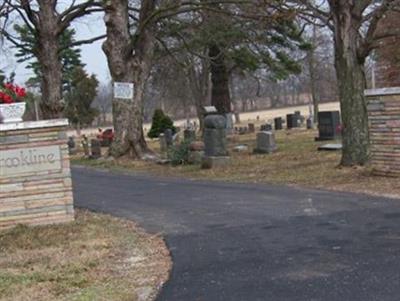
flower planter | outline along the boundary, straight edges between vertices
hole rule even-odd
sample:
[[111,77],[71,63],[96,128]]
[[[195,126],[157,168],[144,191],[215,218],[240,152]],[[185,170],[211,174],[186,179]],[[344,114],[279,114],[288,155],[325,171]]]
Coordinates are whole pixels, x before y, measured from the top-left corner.
[[22,117],[25,111],[26,107],[26,103],[24,102],[18,102],[16,103],[4,104],[0,104],[0,122],[3,123],[22,122]]

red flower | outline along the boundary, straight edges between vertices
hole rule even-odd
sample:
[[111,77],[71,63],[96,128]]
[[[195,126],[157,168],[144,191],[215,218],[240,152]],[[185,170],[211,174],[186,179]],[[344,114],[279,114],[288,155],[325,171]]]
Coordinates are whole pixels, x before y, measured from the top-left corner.
[[5,88],[10,90],[14,90],[14,88],[13,84],[9,83],[7,83],[3,86],[5,86]]
[[13,100],[11,96],[6,94],[5,93],[3,97],[3,101],[6,105],[7,104],[13,103]]
[[9,104],[16,102],[18,102],[23,101],[25,96],[26,96],[26,92],[25,89],[17,85],[13,85],[12,83],[7,83],[1,88],[0,89],[0,103]]
[[25,89],[17,86],[16,85],[15,92],[18,97],[22,97],[21,98],[26,96],[26,92]]

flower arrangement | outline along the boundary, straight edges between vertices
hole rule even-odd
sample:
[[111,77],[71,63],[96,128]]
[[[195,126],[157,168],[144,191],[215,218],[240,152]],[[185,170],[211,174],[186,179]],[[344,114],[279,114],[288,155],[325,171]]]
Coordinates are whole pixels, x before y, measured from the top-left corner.
[[2,86],[0,86],[0,104],[11,104],[19,102],[23,102],[25,97],[26,97],[26,93],[25,89],[17,85],[13,85],[12,83],[7,83]]

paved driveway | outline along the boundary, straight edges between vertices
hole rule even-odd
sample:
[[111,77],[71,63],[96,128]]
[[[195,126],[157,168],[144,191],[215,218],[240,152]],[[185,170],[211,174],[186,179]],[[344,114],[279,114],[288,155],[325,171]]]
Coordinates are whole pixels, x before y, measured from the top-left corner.
[[157,178],[139,175],[125,175],[73,167],[73,180],[76,205],[135,220],[148,231],[163,233],[172,254],[174,265],[171,277],[157,300],[180,301],[212,301],[216,300],[271,301],[309,301],[313,300],[358,301],[396,301],[400,300],[400,201],[361,195],[292,188],[266,185],[234,184]]

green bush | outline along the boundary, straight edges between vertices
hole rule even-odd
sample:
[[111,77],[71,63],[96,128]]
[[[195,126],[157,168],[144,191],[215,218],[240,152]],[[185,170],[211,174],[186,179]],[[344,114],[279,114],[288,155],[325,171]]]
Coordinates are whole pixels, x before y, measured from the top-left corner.
[[152,125],[150,130],[148,133],[148,137],[151,138],[156,138],[167,129],[171,129],[174,135],[176,131],[176,130],[170,117],[164,114],[164,112],[160,109],[156,109],[153,115],[152,120]]
[[176,146],[172,146],[168,151],[168,157],[170,160],[172,165],[177,166],[177,165],[186,164],[188,163],[189,153],[189,146],[191,142],[192,141],[183,141],[183,142]]

